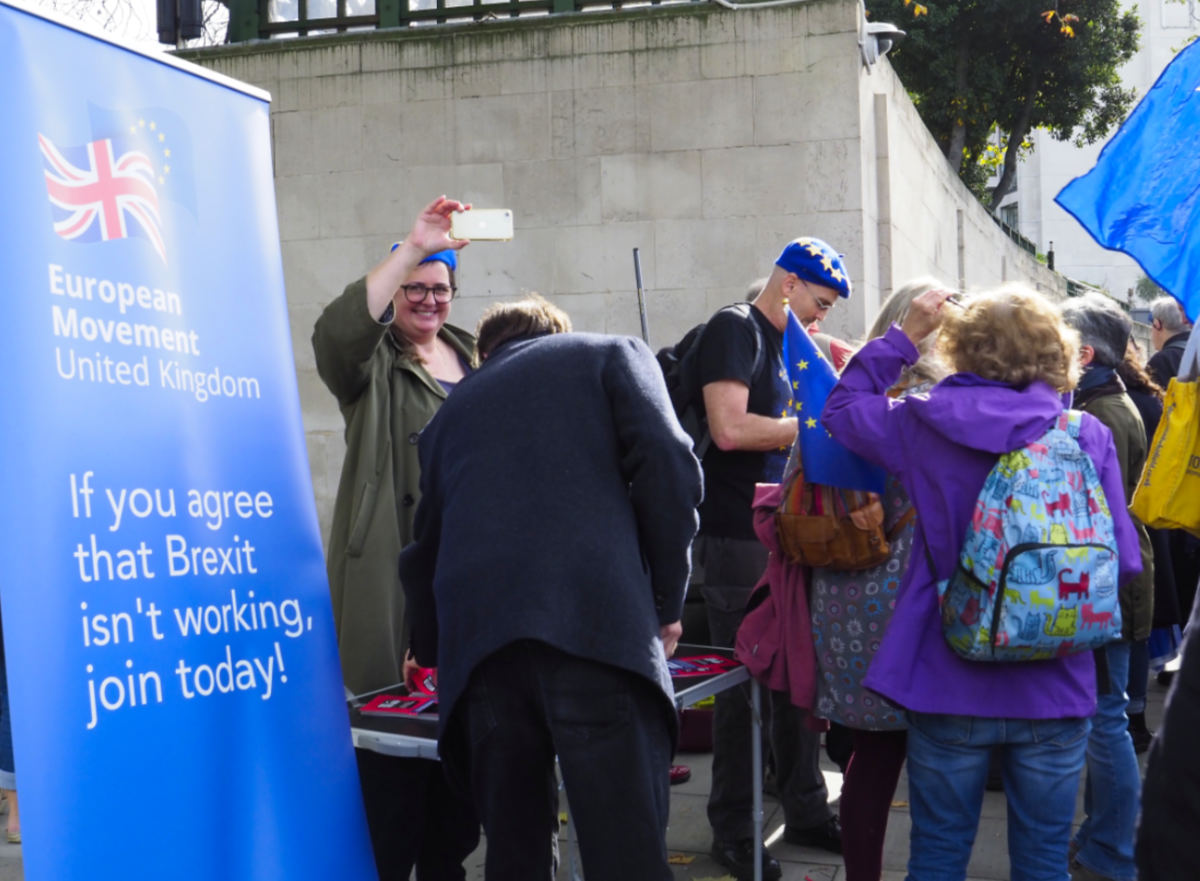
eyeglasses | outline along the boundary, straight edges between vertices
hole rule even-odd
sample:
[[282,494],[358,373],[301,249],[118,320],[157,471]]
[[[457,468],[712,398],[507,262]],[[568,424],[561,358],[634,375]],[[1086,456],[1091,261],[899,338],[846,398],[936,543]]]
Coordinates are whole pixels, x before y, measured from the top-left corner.
[[432,294],[435,303],[447,303],[455,296],[456,287],[444,284],[426,285],[422,283],[411,283],[400,286],[407,301],[414,304],[419,304],[426,299],[427,294]]
[[805,288],[813,299],[818,311],[825,313],[829,311],[836,304],[836,300],[831,302],[823,300],[814,293],[806,280],[800,279],[804,284]]

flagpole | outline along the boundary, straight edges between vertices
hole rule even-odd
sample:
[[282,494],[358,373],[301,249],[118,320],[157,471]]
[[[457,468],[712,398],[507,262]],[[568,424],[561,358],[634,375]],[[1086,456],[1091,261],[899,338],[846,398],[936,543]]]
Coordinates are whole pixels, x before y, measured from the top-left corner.
[[641,334],[644,342],[650,346],[647,315],[643,287],[639,248],[635,247],[633,250],[633,257],[639,310],[641,326]]

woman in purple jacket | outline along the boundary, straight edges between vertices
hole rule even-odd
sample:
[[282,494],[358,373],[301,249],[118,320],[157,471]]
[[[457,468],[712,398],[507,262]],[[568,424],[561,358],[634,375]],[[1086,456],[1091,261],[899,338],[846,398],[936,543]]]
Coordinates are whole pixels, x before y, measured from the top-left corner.
[[[942,637],[936,583],[954,570],[983,480],[1000,455],[1038,439],[1062,412],[1062,396],[1078,379],[1078,338],[1046,299],[1030,290],[1009,288],[973,300],[966,308],[945,305],[950,292],[933,290],[916,298],[902,323],[862,348],[846,367],[824,410],[823,423],[839,441],[898,477],[914,503],[921,524],[889,627],[864,684],[906,709],[909,722],[908,765],[912,824],[908,878],[912,881],[965,879],[976,831],[992,747],[1001,747],[1007,807],[1012,881],[1066,881],[1067,851],[1090,718],[1095,708],[1095,674],[1091,652],[1070,655],[1059,660],[1012,663],[979,663],[960,658]],[[918,360],[918,343],[941,326],[940,351],[957,372],[925,394],[894,400],[885,396],[904,368]],[[1107,498],[1123,499],[1123,486],[1109,429],[1084,413],[1078,441],[1096,465]],[[1136,534],[1124,506],[1113,506],[1121,583],[1141,571]]]

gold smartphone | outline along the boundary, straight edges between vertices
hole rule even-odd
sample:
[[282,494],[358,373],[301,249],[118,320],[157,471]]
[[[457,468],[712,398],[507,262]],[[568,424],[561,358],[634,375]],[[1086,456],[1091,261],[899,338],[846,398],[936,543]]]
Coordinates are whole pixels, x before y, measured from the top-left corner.
[[452,213],[450,236],[457,240],[486,241],[510,241],[513,237],[513,215],[510,209],[472,209],[467,211]]

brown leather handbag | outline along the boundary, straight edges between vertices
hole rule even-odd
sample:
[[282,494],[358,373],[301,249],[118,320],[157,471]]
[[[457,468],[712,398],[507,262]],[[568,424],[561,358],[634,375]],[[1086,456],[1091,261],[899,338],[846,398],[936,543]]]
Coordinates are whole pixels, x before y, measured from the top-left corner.
[[889,534],[885,534],[883,506],[877,494],[810,483],[804,480],[803,469],[795,463],[785,480],[782,499],[775,515],[777,533],[783,553],[794,564],[845,570],[870,569],[886,561],[890,552],[890,542],[914,516],[915,512],[911,507],[893,527]]

